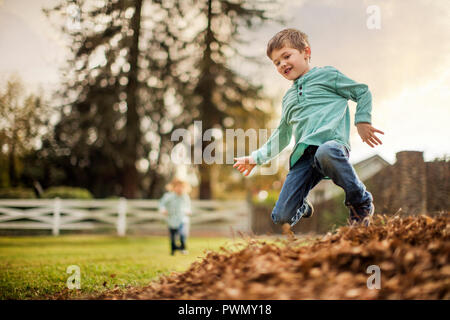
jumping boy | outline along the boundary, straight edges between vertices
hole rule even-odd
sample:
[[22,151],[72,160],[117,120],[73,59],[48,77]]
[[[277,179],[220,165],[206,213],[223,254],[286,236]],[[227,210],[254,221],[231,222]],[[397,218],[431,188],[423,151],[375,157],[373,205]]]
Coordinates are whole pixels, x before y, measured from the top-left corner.
[[263,164],[279,154],[289,143],[293,134],[295,138],[295,145],[290,158],[290,168],[271,216],[274,223],[279,224],[289,223],[292,227],[303,217],[311,217],[314,211],[312,204],[307,199],[308,192],[323,179],[330,179],[345,190],[345,205],[350,209],[350,224],[361,223],[367,226],[374,211],[373,199],[371,194],[360,180],[349,161],[349,151],[350,119],[348,99],[357,102],[355,121],[358,133],[364,142],[371,147],[382,143],[375,133],[385,134],[371,125],[372,97],[367,85],[358,83],[348,78],[333,67],[310,67],[311,50],[307,35],[297,29],[285,29],[276,34],[269,42],[267,48],[267,56],[272,60],[278,71],[284,78],[293,81],[293,85],[286,93],[282,101],[282,114],[280,123],[264,145],[249,156],[233,159],[237,162],[233,166],[246,176],[250,173],[255,166]]

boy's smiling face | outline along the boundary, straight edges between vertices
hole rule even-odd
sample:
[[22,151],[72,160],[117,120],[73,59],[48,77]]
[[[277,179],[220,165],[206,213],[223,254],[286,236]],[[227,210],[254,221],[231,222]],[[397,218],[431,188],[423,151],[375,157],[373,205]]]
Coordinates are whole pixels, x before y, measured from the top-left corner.
[[309,47],[305,48],[302,53],[297,49],[285,46],[279,49],[274,49],[271,54],[271,58],[279,73],[285,78],[289,80],[295,80],[310,70],[309,63],[309,59],[311,52]]

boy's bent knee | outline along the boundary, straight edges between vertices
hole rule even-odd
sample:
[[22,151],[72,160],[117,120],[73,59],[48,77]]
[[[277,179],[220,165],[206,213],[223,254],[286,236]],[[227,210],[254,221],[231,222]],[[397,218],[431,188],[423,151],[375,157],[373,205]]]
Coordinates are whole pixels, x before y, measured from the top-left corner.
[[319,146],[316,151],[315,156],[318,157],[322,156],[326,156],[334,152],[338,151],[342,151],[342,145],[335,141],[327,141],[327,142]]
[[342,154],[345,156],[344,146],[334,141],[329,141],[319,146],[315,154],[315,158],[320,162],[323,162],[331,159],[335,157],[333,156],[337,154]]

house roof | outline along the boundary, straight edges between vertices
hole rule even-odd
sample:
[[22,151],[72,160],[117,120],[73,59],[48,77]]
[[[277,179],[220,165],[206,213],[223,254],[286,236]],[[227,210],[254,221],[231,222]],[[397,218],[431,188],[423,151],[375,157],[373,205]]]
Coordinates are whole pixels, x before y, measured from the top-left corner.
[[380,156],[379,155],[375,155],[368,158],[353,165],[355,170],[358,174],[359,178],[363,181],[364,181],[368,179],[376,174],[385,167],[390,166],[390,163],[388,162]]
[[390,166],[390,163],[388,162],[383,158],[377,154],[375,155],[374,155],[353,165],[355,169],[362,169],[375,163],[380,163],[383,167],[388,166]]

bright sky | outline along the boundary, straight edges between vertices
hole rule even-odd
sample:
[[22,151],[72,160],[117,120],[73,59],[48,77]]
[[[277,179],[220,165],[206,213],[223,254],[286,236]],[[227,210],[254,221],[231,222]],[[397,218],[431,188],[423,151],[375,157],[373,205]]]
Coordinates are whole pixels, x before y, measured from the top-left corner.
[[[377,153],[390,162],[395,162],[395,153],[404,150],[424,151],[424,156],[427,161],[450,154],[450,126],[446,123],[450,118],[450,18],[450,1],[417,0],[413,1],[359,0],[311,0],[307,1],[287,1],[282,13],[289,18],[284,26],[269,24],[254,34],[250,51],[265,56],[266,43],[275,33],[285,27],[294,27],[308,33],[312,49],[312,66],[332,65],[351,78],[368,85],[373,95],[373,125],[386,133],[382,138],[384,144],[373,149],[362,143],[356,133],[356,128],[352,127],[352,163]],[[18,73],[30,89],[35,90],[41,85],[46,91],[58,85],[58,67],[65,59],[65,50],[60,37],[50,25],[41,11],[41,7],[51,7],[57,0],[0,0],[0,82],[14,72]],[[269,94],[280,97],[291,84],[277,73],[267,58],[265,68],[243,67],[239,68],[263,81]],[[367,22],[379,24],[380,29],[369,29]],[[351,102],[352,117],[355,110],[355,104]]]

